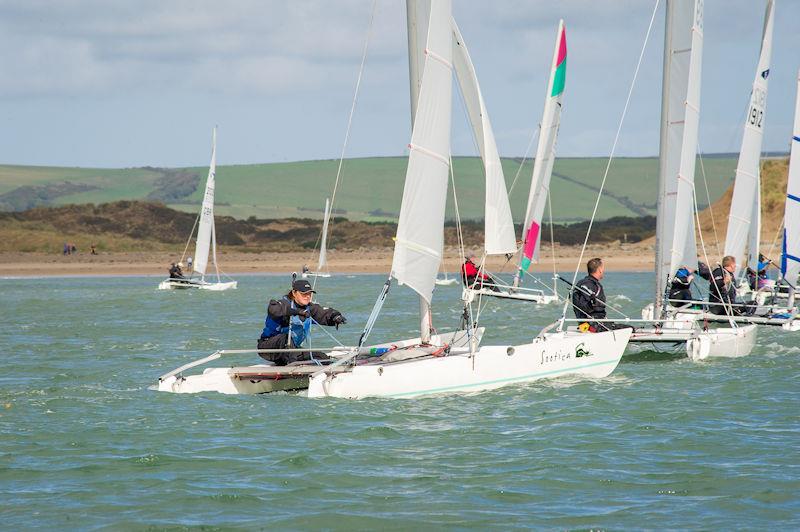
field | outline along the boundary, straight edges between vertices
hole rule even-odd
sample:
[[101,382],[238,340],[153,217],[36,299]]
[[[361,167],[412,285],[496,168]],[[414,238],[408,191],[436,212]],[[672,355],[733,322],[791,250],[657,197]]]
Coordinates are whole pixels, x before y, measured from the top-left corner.
[[[174,169],[151,168],[105,169],[34,167],[0,165],[0,210],[17,211],[33,207],[148,199],[161,201],[176,209],[195,212],[199,209],[207,167],[193,167]],[[338,160],[314,161],[249,165],[219,166],[217,170],[216,211],[237,218],[321,218],[325,200],[331,193],[336,175]],[[345,159],[335,204],[336,214],[352,220],[371,221],[395,220],[399,211],[406,161],[404,157]],[[620,158],[613,161],[598,212],[598,220],[617,216],[655,215],[658,158]],[[551,188],[554,222],[584,221],[590,217],[607,162],[605,158],[561,158],[556,161]],[[462,219],[483,219],[483,174],[479,158],[459,157],[453,160],[458,200]],[[524,214],[532,168],[531,160],[520,167],[520,159],[504,159],[503,164],[508,187],[519,176],[510,196],[515,221],[519,222]],[[713,203],[719,199],[732,180],[736,159],[731,156],[715,156],[702,159]],[[698,163],[698,200],[702,208],[707,204],[701,168]],[[451,199],[448,206],[448,218],[455,218]]]

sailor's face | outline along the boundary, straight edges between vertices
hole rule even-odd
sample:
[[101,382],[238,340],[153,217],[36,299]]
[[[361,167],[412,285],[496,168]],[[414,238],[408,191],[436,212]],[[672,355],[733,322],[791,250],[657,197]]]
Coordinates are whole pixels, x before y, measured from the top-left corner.
[[313,294],[312,292],[305,292],[293,291],[294,295],[294,298],[296,302],[302,305],[306,305],[310,303],[312,298]]
[[596,277],[598,280],[602,280],[604,276],[604,266],[605,265],[601,264],[596,271]]

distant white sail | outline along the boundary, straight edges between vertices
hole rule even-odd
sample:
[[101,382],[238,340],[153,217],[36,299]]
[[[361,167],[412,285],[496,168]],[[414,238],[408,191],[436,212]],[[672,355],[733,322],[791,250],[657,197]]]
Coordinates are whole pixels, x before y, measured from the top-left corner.
[[463,38],[455,21],[452,19],[453,43],[453,64],[474,136],[483,162],[486,186],[485,191],[485,251],[489,255],[516,253],[516,242],[512,216],[501,162],[492,128],[480,89],[475,70]]
[[701,64],[703,37],[703,0],[674,0],[667,3],[667,8],[661,126],[659,184],[656,255],[656,297],[657,307],[661,305],[667,280],[682,266],[695,266],[697,261],[693,196],[696,151],[699,125]]
[[782,260],[782,268],[783,277],[793,285],[797,284],[800,273],[800,73],[798,71],[796,104],[795,111],[793,133],[791,145],[790,161],[784,221],[784,236]]
[[317,270],[318,272],[322,272],[327,265],[327,238],[330,215],[330,199],[326,197],[323,225],[320,246],[320,251]]
[[214,212],[215,175],[216,163],[216,126],[212,134],[212,150],[211,159],[200,216],[194,258],[194,271],[198,272],[202,275],[205,275],[208,263],[209,250],[214,226],[213,220]]
[[452,53],[451,0],[432,1],[424,64],[411,139],[407,170],[396,237],[391,274],[401,284],[407,284],[429,304],[442,256],[445,209],[450,160],[450,139],[452,96]]
[[750,98],[750,103],[744,126],[744,132],[737,166],[725,244],[725,255],[735,256],[737,263],[737,274],[745,264],[757,271],[759,249],[760,211],[759,193],[760,185],[760,160],[763,136],[764,118],[767,100],[768,78],[770,71],[773,25],[773,0],[768,0],[765,15],[760,55]]
[[544,107],[538,144],[521,238],[524,243],[520,260],[520,275],[529,269],[530,265],[538,259],[541,237],[541,225],[549,192],[549,188],[555,156],[556,141],[559,127],[566,76],[567,56],[566,34],[563,19],[559,24]]

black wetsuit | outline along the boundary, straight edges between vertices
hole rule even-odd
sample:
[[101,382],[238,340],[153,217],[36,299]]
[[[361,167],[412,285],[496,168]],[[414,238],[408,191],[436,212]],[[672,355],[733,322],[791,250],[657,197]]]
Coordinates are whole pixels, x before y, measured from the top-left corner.
[[184,276],[182,271],[181,268],[176,265],[172,266],[169,270],[169,274],[170,278],[175,279],[184,279]]
[[[270,300],[265,321],[265,327],[257,343],[258,349],[283,349],[288,348],[289,340],[289,333],[280,331],[278,327],[289,327],[292,316],[299,316],[303,323],[309,316],[318,324],[328,326],[335,326],[345,322],[341,312],[335,309],[324,307],[315,303],[310,303],[306,308],[295,304],[293,309],[292,302],[286,297],[278,300]],[[282,366],[298,361],[306,361],[312,358],[319,360],[330,358],[322,352],[291,352],[279,353],[259,353],[260,358],[274,362],[277,366]],[[301,346],[291,346],[296,348]]]
[[686,307],[691,303],[682,303],[679,301],[690,301],[693,299],[691,289],[691,285],[688,272],[686,274],[684,269],[683,271],[678,273],[673,279],[670,288],[669,293],[670,305],[677,307]]
[[[733,275],[725,270],[720,265],[711,272],[709,284],[709,303],[716,303],[709,306],[709,311],[718,315],[724,315],[728,314],[726,308],[731,310],[734,315],[740,315],[742,312],[740,307],[726,307],[726,305],[736,304],[736,291],[735,286],[732,280]],[[726,274],[730,280],[726,285],[725,281]]]

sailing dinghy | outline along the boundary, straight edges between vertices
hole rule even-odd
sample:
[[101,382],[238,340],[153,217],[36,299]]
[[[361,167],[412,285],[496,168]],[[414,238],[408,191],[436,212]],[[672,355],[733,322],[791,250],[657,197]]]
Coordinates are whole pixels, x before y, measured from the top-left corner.
[[757,332],[754,325],[738,325],[731,320],[729,326],[710,329],[701,326],[694,314],[670,308],[666,293],[679,268],[698,263],[695,236],[695,218],[694,183],[696,150],[699,125],[701,60],[703,39],[703,0],[667,0],[666,35],[664,50],[659,180],[655,261],[655,300],[642,311],[644,326],[638,328],[631,338],[632,343],[665,343],[685,346],[687,356],[694,361],[715,357],[735,357],[748,355],[754,346]]
[[[196,289],[216,291],[222,291],[237,288],[237,281],[231,280],[223,282],[217,261],[216,250],[216,242],[213,211],[214,205],[216,161],[216,126],[212,133],[212,153],[202,206],[199,217],[192,276],[188,278],[167,278],[158,285],[159,290],[186,289]],[[210,250],[216,273],[216,282],[210,282],[206,280],[206,275]],[[190,245],[194,232],[194,227],[188,240],[186,248]],[[199,278],[193,277],[199,273]]]
[[[439,0],[430,3],[424,61],[419,83],[411,68],[412,109],[413,123],[409,159],[391,272],[387,288],[393,279],[415,291],[420,297],[422,345],[406,351],[396,350],[392,359],[362,360],[356,355],[342,359],[312,375],[309,381],[308,396],[356,398],[378,396],[406,398],[432,394],[489,390],[516,383],[528,382],[570,374],[600,377],[609,375],[618,364],[630,336],[630,329],[589,334],[544,331],[530,342],[520,345],[499,345],[480,347],[472,341],[466,351],[454,350],[445,345],[432,343],[430,309],[434,283],[441,258],[447,181],[450,170],[450,133],[452,68],[460,63],[453,58],[451,0]],[[424,11],[416,1],[408,0],[410,64],[423,56],[421,49],[414,44],[418,27],[416,16]],[[496,202],[508,202],[507,194],[498,194],[490,200]],[[380,304],[376,303],[373,315],[380,311]]]

